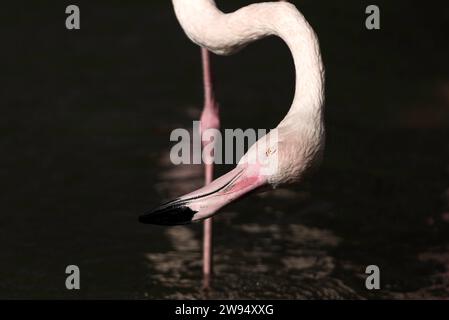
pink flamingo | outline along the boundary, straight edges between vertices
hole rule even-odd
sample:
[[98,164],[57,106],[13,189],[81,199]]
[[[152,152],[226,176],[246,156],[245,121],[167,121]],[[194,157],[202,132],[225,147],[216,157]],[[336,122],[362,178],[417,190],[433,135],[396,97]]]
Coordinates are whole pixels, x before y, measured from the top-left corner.
[[[295,63],[296,83],[294,99],[287,114],[274,130],[258,140],[242,158],[234,169],[210,183],[213,173],[212,165],[206,166],[206,185],[195,191],[164,204],[142,215],[139,220],[144,223],[164,225],[186,224],[209,218],[226,205],[250,193],[263,188],[273,188],[300,182],[320,161],[324,145],[325,132],[323,123],[324,81],[324,68],[322,64],[318,41],[314,31],[294,5],[286,2],[269,2],[249,5],[226,15],[218,9],[213,0],[172,0],[177,18],[189,38],[203,48],[203,57],[205,96],[205,106],[201,118],[201,130],[219,127],[218,109],[213,93],[207,50],[223,55],[232,54],[252,42],[271,35],[277,36],[284,40],[291,52]],[[204,256],[203,273],[209,277],[211,270],[211,226],[208,222],[205,226]]]

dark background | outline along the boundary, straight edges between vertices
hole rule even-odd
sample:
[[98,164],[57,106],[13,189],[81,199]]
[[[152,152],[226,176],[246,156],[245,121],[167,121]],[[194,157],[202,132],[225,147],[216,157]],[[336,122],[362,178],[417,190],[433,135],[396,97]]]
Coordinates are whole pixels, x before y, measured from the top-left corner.
[[[201,166],[175,167],[167,163],[170,130],[190,127],[198,119],[202,104],[201,61],[198,48],[186,38],[175,18],[170,1],[16,1],[2,4],[0,12],[1,65],[0,168],[0,298],[190,298],[205,297],[201,289],[201,225],[167,228],[138,224],[137,215],[163,200],[192,190],[202,184]],[[323,166],[314,178],[297,188],[254,196],[227,208],[215,219],[215,288],[206,298],[445,298],[449,296],[449,149],[448,6],[442,2],[382,1],[293,1],[318,33],[326,72],[326,111],[327,142]],[[261,40],[232,57],[213,57],[223,128],[273,128],[288,110],[294,91],[294,68],[287,46],[277,38]],[[381,269],[381,291],[367,291],[364,286],[365,266],[376,263]],[[365,7],[371,3],[380,6],[382,30],[370,31],[365,28]],[[81,268],[81,291],[65,290],[65,266],[75,264]],[[81,30],[65,30],[65,7],[76,3],[81,9]],[[254,1],[217,1],[221,9],[229,12]]]

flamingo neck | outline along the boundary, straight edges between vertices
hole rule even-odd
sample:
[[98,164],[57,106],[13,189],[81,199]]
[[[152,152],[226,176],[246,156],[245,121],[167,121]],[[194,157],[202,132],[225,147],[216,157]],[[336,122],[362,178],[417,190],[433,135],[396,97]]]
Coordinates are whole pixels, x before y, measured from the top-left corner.
[[232,13],[226,14],[220,11],[216,6],[214,0],[172,0],[178,20],[189,38],[200,46],[204,47],[217,54],[225,55],[230,54],[259,39],[272,35],[279,36],[288,46],[292,54],[295,66],[296,78],[295,94],[291,107],[279,126],[297,126],[297,121],[302,120],[322,126],[322,108],[324,97],[324,69],[322,64],[318,40],[313,30],[301,13],[297,10],[295,6],[287,2],[277,2],[257,3],[242,8]]

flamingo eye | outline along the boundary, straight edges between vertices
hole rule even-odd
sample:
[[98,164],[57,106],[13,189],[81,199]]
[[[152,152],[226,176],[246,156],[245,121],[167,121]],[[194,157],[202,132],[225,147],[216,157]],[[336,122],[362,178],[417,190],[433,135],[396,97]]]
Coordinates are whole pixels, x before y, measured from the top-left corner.
[[272,154],[276,151],[274,151],[269,147],[266,152],[267,153],[265,153],[267,157],[271,154]]

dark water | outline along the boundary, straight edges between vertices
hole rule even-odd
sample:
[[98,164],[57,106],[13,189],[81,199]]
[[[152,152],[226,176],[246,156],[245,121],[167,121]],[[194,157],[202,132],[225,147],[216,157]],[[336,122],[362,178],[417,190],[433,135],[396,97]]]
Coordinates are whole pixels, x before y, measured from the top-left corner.
[[[324,162],[318,174],[298,188],[256,195],[226,208],[216,217],[214,227],[215,288],[207,295],[201,291],[201,224],[168,228],[138,224],[137,217],[142,211],[166,199],[192,190],[202,184],[201,166],[173,166],[168,162],[169,134],[173,128],[190,128],[200,113],[202,96],[199,50],[189,42],[180,29],[168,1],[110,1],[106,4],[80,1],[82,30],[71,33],[64,29],[65,3],[12,4],[0,13],[2,46],[0,53],[2,64],[0,139],[1,160],[0,269],[0,298],[391,298],[447,298],[449,294],[449,90],[447,55],[448,12],[435,5],[415,6],[407,1],[376,1],[381,9],[381,31],[364,30],[364,9],[368,2],[294,1],[318,32],[327,73],[326,106],[327,147]],[[266,39],[231,57],[214,58],[223,128],[273,128],[287,110],[293,94],[294,78],[292,62],[286,46],[278,39]],[[381,291],[367,291],[364,286],[365,268],[372,263],[381,268]],[[81,291],[65,290],[65,266],[75,264],[81,268]],[[251,1],[236,1],[221,8],[231,11]],[[218,167],[220,174],[229,168]]]

